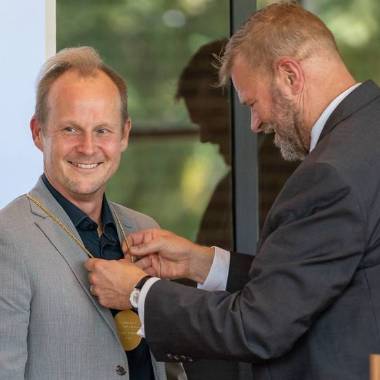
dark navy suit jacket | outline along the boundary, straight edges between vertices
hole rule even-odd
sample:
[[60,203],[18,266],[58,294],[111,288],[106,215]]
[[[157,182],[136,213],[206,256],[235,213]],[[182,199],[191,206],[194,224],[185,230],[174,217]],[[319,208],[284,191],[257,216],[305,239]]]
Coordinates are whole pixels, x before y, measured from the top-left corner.
[[145,307],[145,331],[150,347],[158,360],[194,360],[198,358],[226,359],[252,362],[254,380],[368,380],[368,355],[380,351],[380,90],[372,81],[362,84],[343,100],[327,121],[316,147],[301,164],[289,179],[275,201],[264,225],[256,258],[232,253],[227,292],[208,292],[162,281],[155,283],[147,296]]

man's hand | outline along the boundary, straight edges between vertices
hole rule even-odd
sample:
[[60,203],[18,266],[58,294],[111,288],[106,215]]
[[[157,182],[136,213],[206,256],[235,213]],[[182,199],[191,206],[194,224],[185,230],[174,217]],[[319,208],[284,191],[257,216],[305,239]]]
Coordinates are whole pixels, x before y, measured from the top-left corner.
[[140,258],[135,264],[147,273],[158,277],[171,279],[180,278],[188,278],[199,283],[203,283],[207,277],[214,258],[214,248],[201,246],[193,243],[168,231],[157,229],[149,229],[129,234],[127,240],[123,245],[123,249],[126,255]]
[[100,304],[108,308],[123,310],[131,308],[129,298],[131,292],[140,279],[146,275],[146,273],[126,259],[117,260],[88,259],[85,266],[89,273],[90,290],[92,294],[98,298]]

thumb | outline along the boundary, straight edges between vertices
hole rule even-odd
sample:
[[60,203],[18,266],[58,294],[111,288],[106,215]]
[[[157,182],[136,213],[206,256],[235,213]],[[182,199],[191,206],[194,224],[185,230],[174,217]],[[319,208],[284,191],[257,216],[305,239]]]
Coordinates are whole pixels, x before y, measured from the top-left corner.
[[99,260],[95,258],[89,258],[85,263],[84,265],[86,269],[90,272],[94,270],[95,263]]

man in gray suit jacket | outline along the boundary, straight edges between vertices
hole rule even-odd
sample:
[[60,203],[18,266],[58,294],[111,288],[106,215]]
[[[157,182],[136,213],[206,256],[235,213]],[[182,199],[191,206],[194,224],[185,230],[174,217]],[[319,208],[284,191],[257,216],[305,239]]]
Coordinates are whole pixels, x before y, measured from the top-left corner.
[[[90,280],[103,305],[128,307],[137,305],[143,321],[146,338],[157,358],[177,360],[208,358],[251,361],[254,380],[368,380],[368,355],[380,351],[380,96],[380,89],[372,82],[356,83],[344,64],[337,50],[332,34],[318,18],[295,4],[273,4],[255,13],[228,43],[221,67],[221,76],[225,82],[230,75],[241,102],[250,107],[252,118],[251,127],[254,132],[274,132],[274,139],[285,159],[299,159],[303,161],[286,183],[273,205],[264,225],[255,258],[196,245],[166,231],[154,230],[133,234],[128,238],[132,255],[154,254],[141,259],[138,264],[148,273],[165,277],[185,276],[203,283],[203,287],[216,292],[188,288],[154,278],[146,281],[140,293],[133,283],[147,274],[131,263],[123,262],[112,268],[103,260],[89,260]],[[119,294],[110,291],[109,279],[117,273]],[[169,335],[162,335],[161,331],[170,331]]]
[[[84,263],[88,257],[101,257],[107,259],[123,259],[120,243],[130,232],[149,227],[157,227],[157,223],[149,217],[108,201],[104,195],[106,183],[118,167],[122,151],[126,149],[131,125],[127,112],[126,84],[118,74],[103,63],[97,53],[89,47],[63,50],[47,61],[42,71],[37,90],[36,112],[30,123],[35,145],[43,152],[44,173],[33,190],[10,203],[0,213],[0,380],[64,380],[104,380],[121,378],[140,380],[167,379],[165,364],[157,362],[151,354],[145,341],[132,332],[121,329],[131,321],[123,318],[139,318],[102,307],[91,294]],[[171,367],[171,378],[186,378],[180,367]]]

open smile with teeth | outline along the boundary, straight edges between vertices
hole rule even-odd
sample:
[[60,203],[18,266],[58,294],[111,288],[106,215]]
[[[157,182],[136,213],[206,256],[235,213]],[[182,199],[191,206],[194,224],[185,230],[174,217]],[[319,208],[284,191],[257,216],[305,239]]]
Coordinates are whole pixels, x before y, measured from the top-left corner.
[[83,169],[93,169],[101,165],[102,163],[103,162],[95,163],[80,163],[69,161],[68,161],[70,164],[76,167]]

